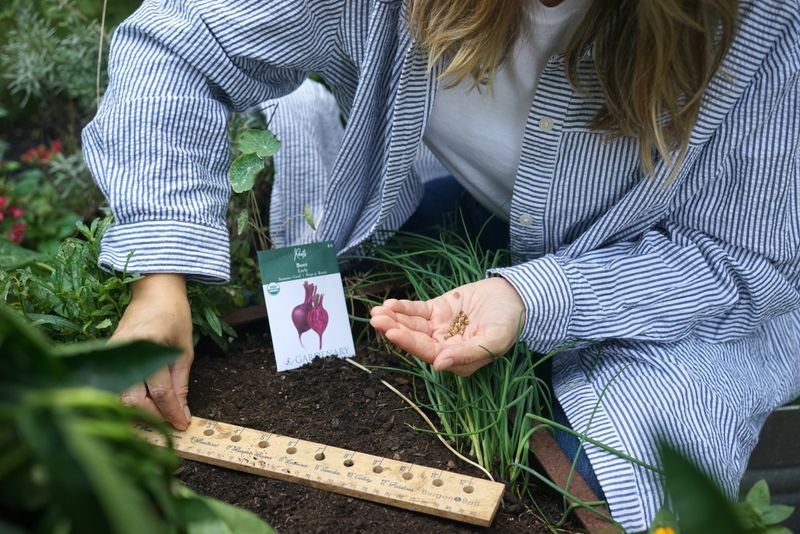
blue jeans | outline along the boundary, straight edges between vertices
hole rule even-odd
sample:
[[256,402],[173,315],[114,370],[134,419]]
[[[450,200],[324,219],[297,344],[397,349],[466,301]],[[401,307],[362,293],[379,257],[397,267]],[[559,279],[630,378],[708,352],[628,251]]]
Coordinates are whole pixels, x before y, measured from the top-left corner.
[[[483,249],[504,249],[508,247],[509,239],[509,228],[508,224],[492,214],[482,206],[450,175],[430,181],[425,184],[425,193],[420,205],[401,230],[429,236],[438,236],[438,230],[447,219],[456,219],[456,230],[465,229],[472,238],[479,235],[479,241]],[[463,218],[463,224],[459,218]]]
[[[482,206],[450,175],[426,183],[424,196],[418,209],[406,223],[401,230],[433,236],[448,217],[458,216],[463,217],[463,225],[470,236],[476,236],[481,231],[479,242],[484,249],[507,249],[509,244],[509,225],[492,214]],[[604,494],[590,462],[577,437],[565,431],[555,429],[554,438],[571,462],[577,455],[576,470],[600,499],[604,499]],[[553,421],[571,429],[566,415],[555,397],[553,403]],[[544,372],[549,383],[550,366],[546,365]],[[457,228],[462,228],[458,219]]]

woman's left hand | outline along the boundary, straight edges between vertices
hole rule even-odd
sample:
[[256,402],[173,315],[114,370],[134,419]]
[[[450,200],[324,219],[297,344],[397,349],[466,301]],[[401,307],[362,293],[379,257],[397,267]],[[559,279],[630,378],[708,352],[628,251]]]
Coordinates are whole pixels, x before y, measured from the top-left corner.
[[[447,370],[462,376],[470,375],[496,357],[504,355],[516,341],[520,326],[524,321],[524,308],[522,300],[514,287],[503,278],[493,277],[456,288],[441,296],[425,302],[391,299],[371,310],[371,325],[386,336],[394,344],[434,366],[437,371]],[[451,324],[462,311],[469,321],[462,334],[448,336]]]

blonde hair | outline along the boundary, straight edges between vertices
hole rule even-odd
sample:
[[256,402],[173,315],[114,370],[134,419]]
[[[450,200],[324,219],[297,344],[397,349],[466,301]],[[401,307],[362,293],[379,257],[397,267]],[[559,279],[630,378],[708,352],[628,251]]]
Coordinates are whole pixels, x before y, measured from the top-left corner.
[[[576,89],[581,89],[578,79],[578,65],[586,48],[592,47],[596,71],[604,96],[604,105],[589,124],[594,129],[606,131],[610,137],[628,136],[639,138],[641,167],[649,174],[654,173],[654,152],[673,165],[673,177],[684,158],[705,90],[718,70],[735,34],[739,0],[615,0],[610,2],[594,0],[575,32],[566,52],[566,75]],[[448,77],[455,86],[471,76],[475,87],[486,78],[490,85],[498,68],[509,55],[526,19],[527,4],[533,0],[409,0],[409,24],[415,40],[428,50],[430,67],[443,58],[449,60],[441,78]],[[678,149],[678,156],[673,162],[670,153]]]

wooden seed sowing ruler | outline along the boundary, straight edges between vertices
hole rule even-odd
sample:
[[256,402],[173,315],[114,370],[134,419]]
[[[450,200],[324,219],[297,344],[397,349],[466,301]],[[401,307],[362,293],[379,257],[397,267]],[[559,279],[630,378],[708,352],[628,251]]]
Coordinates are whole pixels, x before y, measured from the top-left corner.
[[[481,526],[490,526],[500,503],[504,490],[503,484],[482,479],[311,442],[223,423],[193,416],[190,427],[184,432],[175,431],[171,433],[174,448],[179,457],[271,478],[298,483],[332,492]],[[136,428],[147,441],[166,448],[168,440],[159,432],[144,425]]]

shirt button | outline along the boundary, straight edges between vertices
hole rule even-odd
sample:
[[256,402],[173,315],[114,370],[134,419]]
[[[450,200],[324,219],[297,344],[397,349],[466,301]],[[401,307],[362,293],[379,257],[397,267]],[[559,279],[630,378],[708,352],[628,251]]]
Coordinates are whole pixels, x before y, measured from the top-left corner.
[[554,122],[552,118],[548,117],[542,117],[539,122],[539,128],[545,132],[550,132],[554,126]]
[[527,226],[525,227],[532,225],[534,221],[533,216],[527,213],[523,213],[518,217],[518,221],[521,226]]

